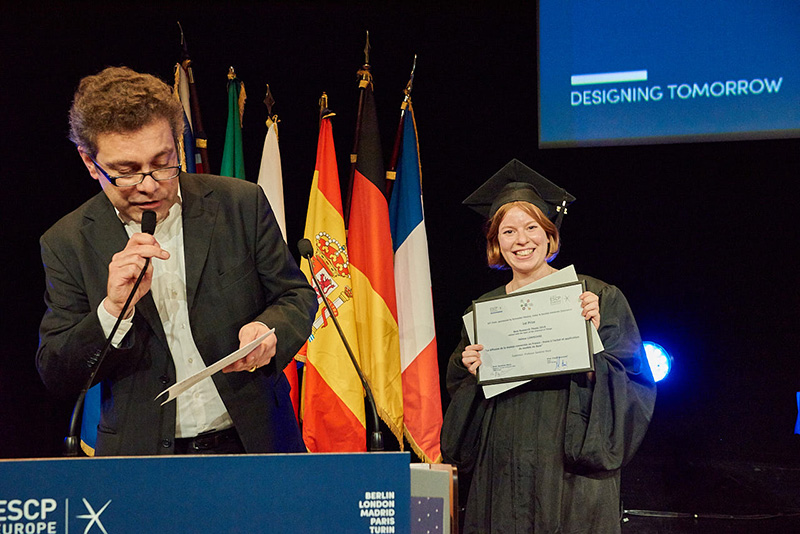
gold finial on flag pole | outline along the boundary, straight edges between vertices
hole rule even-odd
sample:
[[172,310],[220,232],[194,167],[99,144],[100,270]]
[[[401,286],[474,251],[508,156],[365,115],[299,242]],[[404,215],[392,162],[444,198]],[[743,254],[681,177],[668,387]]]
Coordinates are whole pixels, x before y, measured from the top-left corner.
[[320,117],[320,121],[324,119],[332,117],[336,115],[336,113],[329,109],[328,104],[328,95],[324,91],[319,100]]
[[414,79],[417,60],[417,54],[415,54],[414,57],[411,71],[409,80],[404,90],[405,97],[404,102],[410,99],[410,95],[413,88],[413,83]]
[[370,62],[369,58],[370,48],[369,36],[369,32],[367,29],[366,34],[366,41],[364,50],[365,58],[365,65],[367,69]]

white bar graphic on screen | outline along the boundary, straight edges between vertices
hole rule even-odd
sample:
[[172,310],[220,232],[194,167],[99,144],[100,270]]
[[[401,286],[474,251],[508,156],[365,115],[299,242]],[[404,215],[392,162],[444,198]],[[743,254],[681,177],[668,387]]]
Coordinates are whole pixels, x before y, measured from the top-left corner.
[[575,75],[571,76],[571,86],[583,85],[611,83],[647,81],[648,71],[646,70],[615,72]]

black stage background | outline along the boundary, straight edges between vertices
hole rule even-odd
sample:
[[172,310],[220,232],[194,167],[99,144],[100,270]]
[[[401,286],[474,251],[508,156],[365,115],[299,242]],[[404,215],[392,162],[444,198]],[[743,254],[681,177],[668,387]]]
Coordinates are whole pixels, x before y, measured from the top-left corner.
[[[660,385],[655,417],[635,465],[651,479],[629,476],[634,508],[673,509],[691,507],[705,487],[720,499],[725,486],[702,474],[709,465],[771,466],[787,476],[796,472],[800,442],[794,432],[798,378],[797,208],[800,141],[787,140],[579,149],[537,150],[535,3],[385,3],[380,5],[300,2],[198,2],[125,5],[111,3],[27,4],[25,8],[3,5],[0,26],[2,138],[3,297],[0,382],[0,458],[57,456],[73,400],[53,399],[42,387],[34,366],[38,323],[43,311],[43,277],[37,241],[41,232],[98,190],[67,139],[67,112],[77,80],[108,65],[126,65],[172,80],[172,68],[180,57],[178,19],[189,42],[214,172],[220,168],[226,117],[226,73],[231,64],[246,85],[248,97],[244,118],[246,173],[255,182],[265,133],[264,88],[269,83],[277,102],[290,245],[301,237],[316,151],[318,98],[325,90],[336,113],[334,131],[343,182],[347,173],[357,102],[356,70],[362,65],[365,30],[371,31],[371,59],[384,151],[389,154],[414,53],[419,56],[413,95],[417,117],[441,367],[459,338],[461,312],[473,298],[507,279],[485,267],[479,217],[460,205],[461,200],[511,158],[519,158],[578,197],[563,225],[564,244],[555,267],[568,265],[621,287],[629,299],[644,338],[661,343],[675,356],[671,377]],[[796,499],[788,503],[767,499],[775,508],[800,507]]]

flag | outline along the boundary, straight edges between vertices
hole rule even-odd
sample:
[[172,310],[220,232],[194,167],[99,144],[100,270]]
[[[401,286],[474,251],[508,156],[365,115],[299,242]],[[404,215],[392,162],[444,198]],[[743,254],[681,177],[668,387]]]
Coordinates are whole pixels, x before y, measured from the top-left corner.
[[379,414],[402,446],[403,408],[396,301],[392,259],[393,255],[387,202],[384,193],[385,176],[371,78],[367,71],[361,81],[362,103],[357,128],[358,135],[355,166],[353,171],[349,212],[348,237],[359,349],[362,370],[373,392]]
[[176,92],[184,108],[185,122],[190,129],[193,144],[184,143],[186,167],[187,172],[211,173],[207,149],[207,137],[204,131],[197,92],[191,60],[181,24],[178,22],[181,33],[182,59],[180,63],[176,65]]
[[411,101],[408,97],[403,104],[402,143],[389,207],[394,257],[394,272],[398,311],[399,338],[403,394],[403,410],[405,434],[412,448],[421,459],[429,463],[441,462],[440,433],[442,418],[437,346],[435,334],[430,271],[421,189],[421,174],[415,118]]
[[[277,115],[267,118],[266,124],[268,128],[265,140],[257,183],[265,193],[282,233],[285,242],[286,240],[286,230],[282,172],[277,131]],[[290,394],[295,414],[299,419],[300,392],[299,379],[297,367],[297,362],[293,361],[283,370],[291,388]]]
[[182,137],[178,139],[178,145],[181,169],[185,172],[196,173],[196,167],[195,140],[192,130],[190,99],[190,94],[188,76],[181,64],[177,63],[174,70],[175,79],[174,84],[174,94],[183,107],[184,129]]
[[[306,361],[303,380],[303,438],[309,452],[362,452],[366,450],[366,436],[364,394],[361,382],[322,300],[327,298],[357,358],[355,317],[339,181],[330,114],[321,119],[314,175],[310,195],[304,236],[312,242],[314,253],[312,260],[314,275],[320,283],[324,295],[316,294],[320,303],[306,348]],[[303,262],[301,268],[312,284],[311,273],[307,262]]]
[[87,391],[84,401],[83,408],[81,426],[81,440],[80,447],[87,456],[94,456],[96,447],[97,431],[100,420],[101,406],[101,384],[98,383]]
[[286,241],[286,228],[281,161],[278,140],[277,116],[267,119],[268,130],[265,138],[259,174],[257,183],[263,190],[271,206],[285,241]]
[[228,74],[228,116],[225,140],[220,175],[245,179],[244,164],[242,141],[241,123],[246,95],[243,82],[238,79],[232,66]]

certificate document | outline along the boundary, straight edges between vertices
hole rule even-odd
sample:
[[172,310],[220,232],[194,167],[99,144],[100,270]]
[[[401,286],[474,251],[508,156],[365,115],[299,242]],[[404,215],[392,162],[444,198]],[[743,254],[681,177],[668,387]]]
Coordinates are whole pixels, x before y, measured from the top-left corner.
[[593,370],[593,363],[590,324],[581,314],[581,304],[579,296],[585,290],[580,281],[528,291],[473,302],[473,316],[476,338],[475,342],[485,345],[481,355],[482,364],[478,369],[478,383],[484,385],[517,381],[542,376],[588,371]]
[[167,395],[161,404],[162,406],[175,399],[179,395],[206,378],[211,376],[227,366],[244,357],[248,354],[259,344],[270,335],[274,333],[275,329],[273,328],[266,333],[260,336],[249,343],[220,360],[191,376],[171,386],[156,396],[154,400],[157,400],[165,395]]

